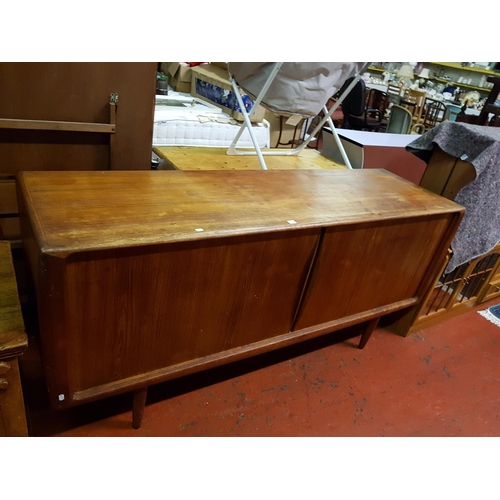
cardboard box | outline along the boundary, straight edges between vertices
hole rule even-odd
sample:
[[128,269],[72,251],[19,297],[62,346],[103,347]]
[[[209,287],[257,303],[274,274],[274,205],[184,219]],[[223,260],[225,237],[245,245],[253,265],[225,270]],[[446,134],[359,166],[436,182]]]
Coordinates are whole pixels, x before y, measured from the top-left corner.
[[169,81],[171,88],[179,92],[190,93],[191,89],[192,69],[190,66],[185,63],[175,62],[162,62],[160,66],[162,72],[169,76]]
[[[232,88],[227,71],[211,64],[192,67],[191,95],[200,98],[218,107],[238,121],[243,121],[243,116],[237,100]],[[260,122],[264,119],[265,111],[263,107],[259,106],[251,118],[251,122]],[[252,109],[253,101],[248,95],[242,94],[243,103],[248,112]]]
[[185,93],[189,94],[191,90],[191,82],[188,82],[178,81],[178,79],[174,77],[170,77],[170,85],[172,89],[178,92]]
[[225,70],[229,69],[228,68],[228,63],[226,62],[211,62],[210,64],[221,68]]
[[181,63],[175,62],[170,64],[168,72],[172,77],[177,79],[180,82],[185,82],[190,83],[192,78],[192,68],[185,63]]

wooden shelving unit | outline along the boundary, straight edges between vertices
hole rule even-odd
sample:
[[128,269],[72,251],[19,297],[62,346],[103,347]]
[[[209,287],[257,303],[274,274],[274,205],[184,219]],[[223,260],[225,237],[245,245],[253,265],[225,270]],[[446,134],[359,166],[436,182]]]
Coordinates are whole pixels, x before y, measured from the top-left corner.
[[[428,64],[436,65],[457,70],[487,75],[499,76],[500,73],[495,71],[481,68],[466,66],[462,66],[461,63],[445,62],[429,62]],[[449,79],[434,76],[430,78],[431,80],[446,84],[454,83],[461,88],[475,90],[484,93],[488,93],[491,89],[461,82]],[[369,66],[368,71],[376,73],[382,73],[386,71],[386,69]]]
[[447,62],[432,62],[428,64],[433,64],[465,71],[469,71],[477,73],[482,73],[482,74],[498,76],[500,74],[492,70],[485,69],[476,67],[463,66],[459,63]]

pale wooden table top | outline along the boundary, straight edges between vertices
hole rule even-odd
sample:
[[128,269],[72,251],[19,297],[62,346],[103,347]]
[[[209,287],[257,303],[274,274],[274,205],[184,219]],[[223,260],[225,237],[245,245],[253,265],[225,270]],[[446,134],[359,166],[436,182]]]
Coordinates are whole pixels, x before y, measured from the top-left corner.
[[[162,147],[158,146],[152,149],[158,156],[166,161],[166,165],[163,165],[159,168],[183,170],[262,170],[257,156],[227,155],[227,148],[187,147],[175,146]],[[347,169],[344,165],[339,164],[324,156],[315,149],[305,149],[300,155],[280,156],[264,156],[267,168],[271,170],[290,170]]]

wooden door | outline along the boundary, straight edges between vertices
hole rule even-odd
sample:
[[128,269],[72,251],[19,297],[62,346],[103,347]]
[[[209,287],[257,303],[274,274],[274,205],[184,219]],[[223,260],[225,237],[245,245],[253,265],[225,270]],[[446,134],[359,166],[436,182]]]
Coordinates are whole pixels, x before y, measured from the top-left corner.
[[393,304],[408,298],[417,296],[424,277],[439,248],[442,244],[442,237],[449,225],[449,220],[445,218],[437,219],[425,219],[393,221],[377,227],[369,224],[348,226],[344,228],[328,228],[323,237],[294,329],[298,330],[321,324]]
[[217,239],[213,241],[181,243],[144,248],[119,249],[99,252],[76,253],[66,259],[45,257],[50,279],[42,284],[40,315],[42,345],[47,371],[47,379],[53,395],[64,394],[64,400],[55,401],[56,406],[71,404],[71,399],[80,400],[123,389],[123,381],[150,380],[189,363],[194,364],[208,357],[215,359],[255,343],[273,343],[272,338],[289,332],[317,244],[319,229],[307,229],[298,231]]

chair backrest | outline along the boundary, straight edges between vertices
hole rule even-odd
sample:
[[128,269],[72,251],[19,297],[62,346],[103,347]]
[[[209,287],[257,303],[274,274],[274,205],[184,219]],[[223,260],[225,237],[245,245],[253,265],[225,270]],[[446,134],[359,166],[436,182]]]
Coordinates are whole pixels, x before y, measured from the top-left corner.
[[431,129],[435,127],[438,123],[443,122],[445,118],[447,113],[447,109],[445,105],[441,101],[430,100],[426,105],[422,121],[426,131]]
[[404,95],[404,100],[413,104],[407,108],[412,114],[413,120],[419,122],[421,118],[425,105],[427,95],[425,92],[412,89],[407,89]]
[[389,83],[386,90],[387,98],[388,103],[398,104],[400,103],[401,95],[401,87],[397,85]]
[[412,123],[412,114],[405,108],[401,106],[394,104],[391,108],[389,120],[386,129],[386,133],[403,134],[408,134]]
[[[344,116],[349,115],[357,116],[361,116],[365,110],[366,96],[366,86],[364,81],[361,78],[354,87],[346,97],[342,103],[342,109],[344,113]],[[345,81],[339,93],[342,94],[344,90],[348,87],[354,78],[353,76]]]
[[466,112],[461,111],[456,117],[456,122],[459,122],[473,124],[479,124],[479,115],[473,115],[464,113]]

